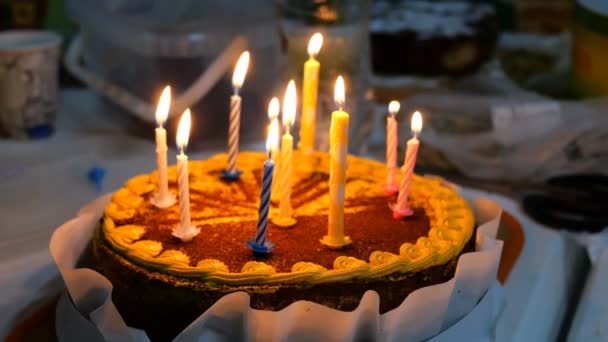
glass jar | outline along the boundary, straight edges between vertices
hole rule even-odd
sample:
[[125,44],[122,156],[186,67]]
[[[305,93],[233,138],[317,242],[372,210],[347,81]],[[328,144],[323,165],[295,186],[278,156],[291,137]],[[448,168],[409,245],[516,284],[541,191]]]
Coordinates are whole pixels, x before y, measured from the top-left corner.
[[318,31],[323,35],[323,45],[317,59],[320,64],[316,128],[316,147],[323,152],[329,149],[329,128],[332,112],[337,109],[333,98],[335,82],[339,74],[344,77],[346,88],[346,102],[344,108],[351,116],[349,149],[351,153],[361,153],[364,148],[364,139],[368,134],[365,123],[371,121],[371,106],[366,95],[368,90],[369,72],[369,44],[368,27],[369,1],[365,0],[276,0],[279,16],[279,28],[283,43],[283,50],[287,55],[288,62],[287,77],[296,79],[297,84],[301,87],[303,75],[303,66],[308,57],[307,50],[309,38]]

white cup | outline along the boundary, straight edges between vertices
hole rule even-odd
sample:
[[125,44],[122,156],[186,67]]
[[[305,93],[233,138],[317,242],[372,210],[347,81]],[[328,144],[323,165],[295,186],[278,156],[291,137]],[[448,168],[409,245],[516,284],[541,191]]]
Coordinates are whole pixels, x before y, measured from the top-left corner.
[[21,30],[17,31],[8,31],[0,33],[0,132],[5,136],[20,139],[33,139],[45,137],[51,135],[54,129],[55,114],[58,100],[58,72],[60,49],[62,38],[58,34],[45,31],[32,31]]

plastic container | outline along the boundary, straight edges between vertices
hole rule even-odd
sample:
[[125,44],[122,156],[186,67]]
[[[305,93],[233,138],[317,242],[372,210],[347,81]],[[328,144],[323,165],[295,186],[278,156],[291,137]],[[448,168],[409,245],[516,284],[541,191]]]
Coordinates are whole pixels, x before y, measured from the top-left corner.
[[25,30],[0,32],[0,98],[0,135],[18,139],[36,139],[50,136],[54,130],[55,113],[58,100],[58,66],[61,42],[61,37],[54,33],[45,31]]
[[[261,139],[265,135],[266,119],[266,107],[269,99],[280,92],[274,92],[283,70],[279,36],[273,18],[273,4],[271,0],[242,3],[238,1],[188,1],[170,2],[159,0],[66,0],[66,8],[69,16],[80,24],[81,32],[66,62],[73,73],[125,111],[137,117],[142,134],[153,136],[150,129],[154,123],[153,109],[163,86],[169,83],[174,89],[174,102],[191,108],[194,116],[190,144],[208,146],[224,143],[227,136],[229,101],[232,90],[230,81],[234,64],[241,50],[234,47],[228,55],[230,62],[210,67],[236,36],[243,35],[253,56],[241,94],[243,98],[241,140]],[[208,68],[217,76],[206,79],[207,87],[195,83]],[[175,134],[178,113],[173,112],[168,123],[169,134]],[[208,88],[210,78],[213,86]]]
[[345,82],[346,94],[344,109],[351,114],[350,123],[349,152],[359,154],[367,136],[366,122],[371,116],[371,106],[367,95],[369,88],[369,37],[368,30],[369,0],[333,1],[313,1],[275,0],[281,33],[284,37],[288,59],[288,69],[289,77],[295,77],[298,87],[302,84],[304,62],[308,59],[307,47],[310,37],[316,32],[323,34],[323,44],[317,58],[320,64],[316,127],[316,148],[326,152],[329,148],[329,132],[332,112],[337,109],[334,99],[334,88],[337,77],[342,74]]
[[572,82],[575,94],[580,97],[595,97],[608,95],[608,51],[604,48],[608,42],[608,3],[600,0],[578,0],[575,5],[575,20],[572,51]]

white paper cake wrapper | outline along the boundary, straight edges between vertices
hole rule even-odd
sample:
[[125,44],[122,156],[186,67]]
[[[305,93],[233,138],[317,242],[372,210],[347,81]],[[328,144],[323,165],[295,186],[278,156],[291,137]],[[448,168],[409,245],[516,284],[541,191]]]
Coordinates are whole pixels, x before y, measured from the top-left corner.
[[[491,340],[496,319],[503,306],[504,298],[503,289],[496,280],[503,242],[495,239],[502,210],[498,203],[482,198],[474,198],[469,201],[474,209],[477,223],[476,251],[464,254],[459,258],[454,278],[445,283],[419,289],[410,294],[399,307],[384,314],[379,314],[379,297],[375,291],[365,293],[358,308],[351,312],[338,311],[312,302],[299,301],[278,312],[250,309],[249,295],[243,292],[226,295],[197,319],[177,337],[174,341],[351,341],[355,340],[398,341],[416,341]],[[75,268],[79,258],[91,240],[96,226],[111,196],[106,195],[89,204],[73,219],[60,226],[53,235],[50,245],[51,254],[58,266],[67,288],[57,307],[56,330],[60,341],[149,341],[145,332],[127,326],[111,300],[112,285],[104,276],[90,269]]]

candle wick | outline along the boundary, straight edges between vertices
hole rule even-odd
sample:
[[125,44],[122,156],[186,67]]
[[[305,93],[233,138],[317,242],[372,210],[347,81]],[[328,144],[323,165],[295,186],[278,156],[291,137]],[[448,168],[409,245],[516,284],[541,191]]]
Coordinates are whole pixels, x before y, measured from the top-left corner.
[[270,148],[268,151],[268,160],[271,160],[272,158],[272,151]]
[[234,95],[237,96],[239,95],[240,88],[239,87],[235,85],[236,86],[233,86]]

